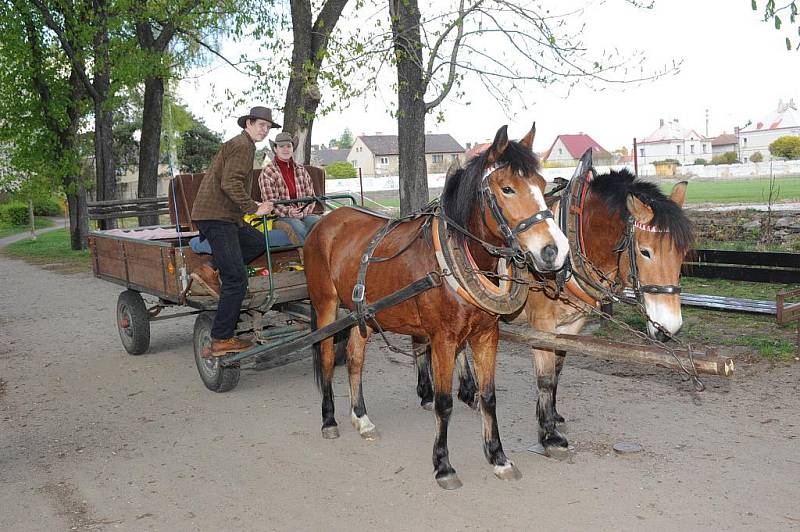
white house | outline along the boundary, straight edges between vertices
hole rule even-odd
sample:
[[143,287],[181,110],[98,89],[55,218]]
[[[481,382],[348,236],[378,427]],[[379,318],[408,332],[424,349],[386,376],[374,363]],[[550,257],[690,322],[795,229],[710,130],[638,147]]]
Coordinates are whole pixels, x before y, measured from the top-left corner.
[[[361,168],[363,177],[376,177],[398,175],[399,167],[398,135],[362,135],[357,137],[347,157],[354,167]],[[428,173],[444,173],[452,163],[464,154],[464,149],[450,134],[425,134],[425,152],[426,164]]]
[[712,152],[712,157],[714,156],[721,155],[728,152],[737,152],[737,136],[734,134],[723,133],[717,137],[716,137],[711,140]]
[[643,139],[637,139],[637,153],[639,164],[648,164],[667,159],[674,159],[679,161],[682,165],[693,164],[697,158],[710,159],[712,153],[711,140],[691,129],[682,128],[677,119],[666,123],[661,118],[659,128]]
[[543,160],[551,163],[568,165],[572,166],[576,164],[580,158],[587,149],[591,148],[593,152],[593,160],[607,160],[612,158],[611,154],[596,142],[589,134],[580,133],[578,134],[564,134],[558,135],[551,146],[543,155]]
[[760,152],[766,162],[772,158],[769,149],[769,145],[780,137],[789,135],[800,136],[800,118],[794,100],[790,99],[787,103],[779,101],[777,109],[750,126],[738,131],[740,156],[740,160],[747,161],[756,152]]

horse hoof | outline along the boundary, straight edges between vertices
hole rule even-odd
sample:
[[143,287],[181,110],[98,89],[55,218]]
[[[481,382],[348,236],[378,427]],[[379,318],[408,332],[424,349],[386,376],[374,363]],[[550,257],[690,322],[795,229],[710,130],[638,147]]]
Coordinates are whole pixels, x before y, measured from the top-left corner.
[[322,427],[322,435],[324,439],[335,439],[339,437],[339,433],[338,426],[331,426],[327,427]]
[[463,484],[455,473],[453,473],[441,477],[437,477],[436,480],[439,485],[442,489],[448,490],[452,490],[461,488]]
[[545,447],[545,454],[547,457],[555,459],[561,461],[567,460],[571,457],[571,453],[568,447]]
[[361,438],[367,441],[374,441],[380,439],[380,435],[376,427],[371,429],[360,433]]
[[522,475],[518,468],[512,463],[508,462],[507,464],[503,465],[498,465],[494,466],[494,473],[497,478],[503,480],[518,480],[522,478]]
[[420,404],[421,408],[427,411],[432,411],[434,405],[432,401],[430,402],[424,402]]
[[541,444],[546,448],[563,448],[565,449],[569,447],[568,440],[557,431],[553,431],[552,433],[547,434],[544,438],[540,438]]

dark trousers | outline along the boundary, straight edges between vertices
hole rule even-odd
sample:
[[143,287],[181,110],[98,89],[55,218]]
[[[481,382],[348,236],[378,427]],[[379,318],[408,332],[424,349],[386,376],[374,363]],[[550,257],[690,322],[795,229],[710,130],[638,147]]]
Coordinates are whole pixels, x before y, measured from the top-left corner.
[[266,252],[264,234],[247,224],[240,226],[231,222],[212,220],[197,220],[197,225],[201,233],[210,243],[214,263],[219,272],[221,287],[221,291],[217,310],[211,332],[212,339],[227,339],[233,337],[242,302],[247,292],[248,282],[246,264]]

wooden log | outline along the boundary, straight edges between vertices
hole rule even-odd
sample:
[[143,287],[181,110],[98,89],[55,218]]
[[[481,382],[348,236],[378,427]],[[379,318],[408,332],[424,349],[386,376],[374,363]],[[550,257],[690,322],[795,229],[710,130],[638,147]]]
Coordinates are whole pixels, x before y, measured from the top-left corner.
[[[680,369],[678,362],[671,354],[653,346],[638,346],[591,337],[577,335],[557,334],[533,330],[520,333],[511,332],[501,327],[500,338],[502,340],[544,349],[555,349],[576,352],[605,359],[654,365],[676,369]],[[694,364],[698,374],[706,374],[730,377],[734,374],[734,361],[729,357],[720,356],[714,350],[707,352],[693,352]],[[687,370],[692,366],[686,350],[676,350],[675,353]]]

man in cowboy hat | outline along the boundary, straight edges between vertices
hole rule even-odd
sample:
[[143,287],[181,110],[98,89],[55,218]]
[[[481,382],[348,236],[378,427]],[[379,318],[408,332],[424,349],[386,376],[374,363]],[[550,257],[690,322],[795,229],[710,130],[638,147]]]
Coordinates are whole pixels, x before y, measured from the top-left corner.
[[211,293],[220,297],[211,332],[212,341],[211,356],[221,356],[230,352],[238,352],[251,348],[253,343],[236,338],[234,334],[242,302],[246,294],[248,285],[246,263],[265,253],[264,235],[248,224],[244,224],[242,218],[246,214],[267,215],[273,208],[271,201],[257,202],[251,198],[252,171],[257,142],[263,141],[272,127],[281,127],[272,118],[272,110],[266,107],[256,106],[247,114],[238,118],[237,123],[243,130],[240,134],[224,143],[214,158],[202,181],[193,205],[192,215],[202,236],[209,241],[213,255],[213,263],[217,270],[209,264],[196,269],[192,274],[194,281],[205,286]]
[[[262,196],[265,200],[273,201],[315,196],[312,180],[308,172],[302,165],[295,162],[292,156],[298,145],[298,137],[285,131],[278,134],[274,141],[270,140],[270,144],[275,156],[272,160],[266,159],[259,177],[259,185]],[[311,203],[280,204],[274,207],[274,212],[279,216],[274,222],[273,227],[286,231],[293,243],[297,245],[302,245],[308,232],[319,219],[318,215],[312,214],[315,204]]]

